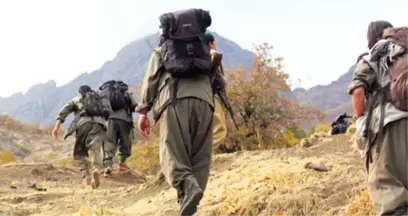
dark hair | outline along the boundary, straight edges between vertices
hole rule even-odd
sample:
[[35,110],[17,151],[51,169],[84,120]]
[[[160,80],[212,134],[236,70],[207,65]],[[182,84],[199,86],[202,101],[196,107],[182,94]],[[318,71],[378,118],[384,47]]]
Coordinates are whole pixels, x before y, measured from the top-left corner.
[[393,26],[392,24],[386,21],[380,20],[378,21],[374,21],[369,24],[367,32],[368,48],[371,49],[378,41],[382,39],[383,35],[383,31],[388,28],[392,28]]
[[213,35],[209,32],[208,31],[205,35],[205,40],[207,44],[209,44],[215,41],[215,39]]
[[91,90],[91,88],[87,85],[83,85],[79,87],[78,90],[79,93],[82,94],[87,93],[85,92],[90,92]]

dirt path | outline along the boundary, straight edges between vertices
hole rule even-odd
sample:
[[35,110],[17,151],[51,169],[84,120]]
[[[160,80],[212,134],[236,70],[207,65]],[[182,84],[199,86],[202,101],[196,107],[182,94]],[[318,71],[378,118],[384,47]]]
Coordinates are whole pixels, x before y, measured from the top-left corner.
[[[276,151],[266,151],[244,152],[214,157],[214,161],[208,186],[205,196],[200,205],[198,215],[271,215],[275,214],[294,215],[334,215],[343,208],[354,194],[364,187],[365,172],[363,162],[353,150],[346,136],[338,136],[324,141],[307,149],[298,149],[294,148]],[[85,189],[78,180],[78,174],[76,170],[44,164],[24,164],[18,165],[1,166],[0,189],[0,209],[4,212],[14,213],[14,215],[152,215],[175,215],[178,210],[175,190],[168,187],[164,182],[160,184],[137,173],[115,173],[117,177],[103,180],[100,189],[94,190],[89,188]],[[309,163],[324,164],[330,171],[320,172],[305,168],[305,164]],[[38,191],[29,187],[33,182],[39,187],[45,187],[47,191]],[[146,179],[148,183],[142,184]]]

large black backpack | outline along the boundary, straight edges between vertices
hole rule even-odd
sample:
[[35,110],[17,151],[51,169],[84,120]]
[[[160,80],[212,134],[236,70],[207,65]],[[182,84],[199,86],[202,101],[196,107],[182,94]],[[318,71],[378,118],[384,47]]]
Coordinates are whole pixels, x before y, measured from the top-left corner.
[[126,95],[125,94],[128,89],[128,85],[122,81],[110,80],[111,81],[107,81],[101,85],[100,89],[102,97],[109,99],[112,110],[116,110],[123,109],[126,107],[127,103]]
[[188,9],[162,14],[159,18],[162,30],[161,43],[161,56],[163,65],[166,72],[168,72],[177,77],[188,77],[198,73],[210,74],[212,65],[209,45],[205,42],[205,35],[206,29],[210,26],[212,21],[209,12],[201,9]]

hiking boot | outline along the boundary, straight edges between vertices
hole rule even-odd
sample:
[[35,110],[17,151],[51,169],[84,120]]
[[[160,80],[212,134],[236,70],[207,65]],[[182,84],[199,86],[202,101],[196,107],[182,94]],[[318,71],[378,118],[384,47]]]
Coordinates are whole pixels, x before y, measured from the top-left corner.
[[119,169],[122,171],[128,170],[129,168],[126,163],[122,162],[124,163],[120,163],[119,165]]
[[100,174],[98,169],[94,169],[92,173],[91,187],[94,189],[98,188],[100,184]]
[[112,174],[112,168],[111,167],[107,167],[104,172],[104,177],[110,177]]
[[83,184],[83,185],[87,186],[91,185],[92,178],[89,176],[85,176],[87,177],[84,177],[82,182]]
[[404,216],[408,215],[408,208],[407,206],[404,206],[397,208],[393,214],[391,215],[396,216]]
[[196,184],[191,182],[190,185],[187,185],[183,188],[186,188],[184,197],[183,198],[178,216],[190,216],[197,212],[197,207],[204,194],[201,188]]

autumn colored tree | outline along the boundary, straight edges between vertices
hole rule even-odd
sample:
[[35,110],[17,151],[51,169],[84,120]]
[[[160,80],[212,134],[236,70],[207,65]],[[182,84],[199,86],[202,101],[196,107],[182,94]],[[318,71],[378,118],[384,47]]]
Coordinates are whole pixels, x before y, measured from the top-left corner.
[[256,57],[252,64],[252,71],[246,72],[243,67],[231,70],[226,72],[228,85],[227,88],[229,98],[235,114],[237,122],[240,126],[240,131],[236,131],[229,123],[229,138],[233,143],[238,144],[242,149],[253,149],[279,148],[293,145],[293,141],[288,140],[288,135],[296,133],[296,130],[285,134],[285,130],[299,128],[303,125],[309,123],[313,120],[323,118],[322,114],[317,108],[310,106],[302,106],[294,102],[287,96],[290,92],[289,75],[283,71],[283,58],[279,57],[273,58],[272,53],[272,46],[266,43],[254,46],[254,49]]

